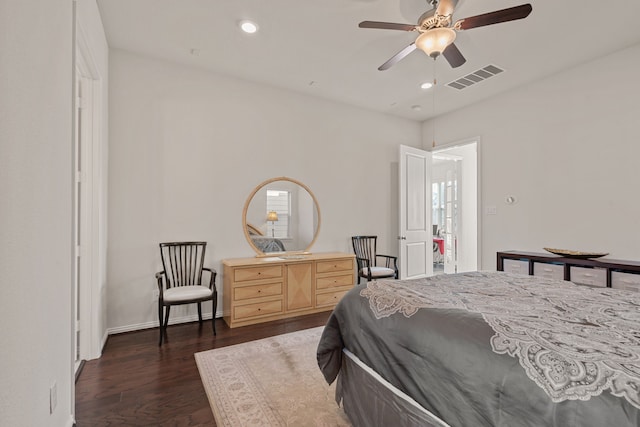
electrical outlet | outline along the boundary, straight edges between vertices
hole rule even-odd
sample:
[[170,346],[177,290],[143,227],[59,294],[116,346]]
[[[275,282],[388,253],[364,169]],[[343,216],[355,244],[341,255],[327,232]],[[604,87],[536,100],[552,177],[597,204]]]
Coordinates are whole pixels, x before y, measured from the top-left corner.
[[52,386],[50,388],[50,414],[54,414],[53,413],[56,408],[57,404],[57,384],[55,381]]
[[152,293],[152,302],[157,302],[159,297],[159,291],[156,289],[154,289]]

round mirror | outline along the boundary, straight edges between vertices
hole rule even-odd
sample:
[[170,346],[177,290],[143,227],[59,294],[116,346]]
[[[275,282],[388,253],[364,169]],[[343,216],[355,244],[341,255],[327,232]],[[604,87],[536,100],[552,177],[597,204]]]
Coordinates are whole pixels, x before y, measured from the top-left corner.
[[249,196],[245,204],[243,212],[243,228],[246,239],[259,256],[270,256],[276,254],[308,252],[315,241],[317,237],[320,225],[320,213],[317,201],[310,189],[299,181],[285,177],[278,177],[267,180],[256,187]]

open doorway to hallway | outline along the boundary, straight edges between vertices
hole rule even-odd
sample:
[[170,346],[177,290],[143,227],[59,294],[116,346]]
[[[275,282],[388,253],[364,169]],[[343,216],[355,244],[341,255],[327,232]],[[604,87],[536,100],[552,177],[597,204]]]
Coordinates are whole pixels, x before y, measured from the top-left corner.
[[433,246],[433,274],[453,273],[477,270],[479,264],[478,255],[478,197],[479,193],[478,176],[478,157],[477,153],[478,139],[474,139],[432,151],[431,186]]

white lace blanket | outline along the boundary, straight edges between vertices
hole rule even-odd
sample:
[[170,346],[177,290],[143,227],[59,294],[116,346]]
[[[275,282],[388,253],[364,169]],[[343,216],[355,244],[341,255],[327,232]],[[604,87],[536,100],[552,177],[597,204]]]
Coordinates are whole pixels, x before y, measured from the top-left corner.
[[586,400],[608,389],[614,395],[622,397],[640,409],[640,294],[606,288],[590,288],[566,282],[499,272],[474,272],[452,275],[443,275],[419,280],[370,282],[359,294],[369,299],[370,308],[378,319],[399,313],[409,318],[421,308],[461,309],[480,314],[495,332],[490,342],[494,352],[517,357],[529,377],[545,390],[554,402],[579,399]]

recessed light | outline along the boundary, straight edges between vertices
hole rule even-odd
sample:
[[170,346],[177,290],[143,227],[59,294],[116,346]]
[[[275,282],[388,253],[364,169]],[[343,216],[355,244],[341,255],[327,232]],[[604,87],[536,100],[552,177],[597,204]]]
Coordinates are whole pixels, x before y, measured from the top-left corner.
[[239,22],[239,25],[242,30],[243,31],[250,34],[257,32],[258,28],[257,24],[253,22],[247,20]]
[[420,87],[425,90],[429,89],[433,87],[433,83],[431,82],[424,82],[426,83],[422,83]]

